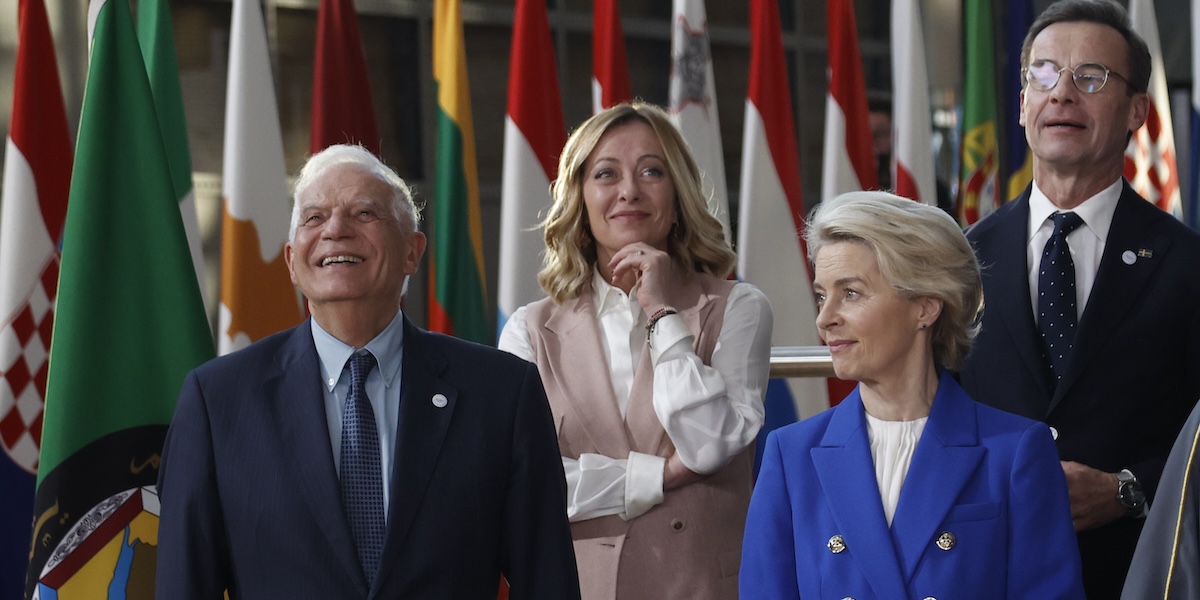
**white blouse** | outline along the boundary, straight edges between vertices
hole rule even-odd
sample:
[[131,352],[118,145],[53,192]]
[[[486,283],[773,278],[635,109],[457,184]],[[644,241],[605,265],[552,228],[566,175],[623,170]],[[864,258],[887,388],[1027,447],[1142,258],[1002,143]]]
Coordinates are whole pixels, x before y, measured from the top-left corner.
[[911,421],[885,421],[866,414],[870,444],[878,485],[887,522],[891,526],[903,484],[910,466],[912,457],[928,419],[925,417]]
[[[773,315],[765,295],[751,284],[737,283],[728,297],[722,328],[709,365],[704,365],[693,349],[694,338],[680,315],[663,317],[653,332],[650,348],[654,367],[653,407],[684,465],[696,473],[714,473],[755,440],[764,419],[763,399],[768,379]],[[663,471],[667,460],[662,457],[634,452],[623,458],[584,453],[578,460],[562,456],[568,487],[568,517],[573,522],[615,514],[627,520],[639,516],[664,500]],[[645,316],[636,298],[637,286],[628,295],[597,276],[593,277],[593,299],[613,388],[624,417],[635,369],[645,340]],[[505,324],[498,347],[530,362],[535,359],[526,327],[525,307],[519,308]]]

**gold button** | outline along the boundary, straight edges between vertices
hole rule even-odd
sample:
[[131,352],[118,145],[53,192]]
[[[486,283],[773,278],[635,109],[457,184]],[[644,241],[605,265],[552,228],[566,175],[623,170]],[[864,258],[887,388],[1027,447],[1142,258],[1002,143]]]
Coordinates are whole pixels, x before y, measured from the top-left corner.
[[833,554],[837,554],[846,550],[846,545],[844,539],[841,535],[833,535],[828,541],[827,545]]
[[953,533],[944,530],[937,539],[936,544],[942,551],[949,551],[956,545],[956,538]]

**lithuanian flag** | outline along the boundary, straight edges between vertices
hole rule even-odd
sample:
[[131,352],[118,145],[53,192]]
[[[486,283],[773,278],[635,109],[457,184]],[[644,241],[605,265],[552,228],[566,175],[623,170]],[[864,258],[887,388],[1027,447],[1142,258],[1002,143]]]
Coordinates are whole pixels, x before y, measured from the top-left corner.
[[460,0],[436,0],[434,16],[434,74],[437,91],[437,144],[430,252],[429,309],[429,329],[488,344],[493,339],[486,320],[485,283],[476,153],[471,115]]

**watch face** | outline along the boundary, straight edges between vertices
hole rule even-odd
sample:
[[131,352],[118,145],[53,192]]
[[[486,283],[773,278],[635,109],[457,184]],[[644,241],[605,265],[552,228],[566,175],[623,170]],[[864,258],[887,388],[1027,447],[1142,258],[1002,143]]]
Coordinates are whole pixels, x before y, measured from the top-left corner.
[[1130,480],[1121,483],[1118,496],[1122,505],[1131,510],[1137,510],[1141,508],[1145,500],[1144,494],[1136,480]]

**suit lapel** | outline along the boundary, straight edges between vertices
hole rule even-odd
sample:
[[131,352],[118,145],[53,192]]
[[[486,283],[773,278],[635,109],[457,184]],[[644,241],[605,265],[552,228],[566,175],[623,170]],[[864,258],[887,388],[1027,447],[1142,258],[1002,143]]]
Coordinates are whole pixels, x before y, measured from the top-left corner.
[[987,254],[993,257],[993,263],[981,265],[985,278],[992,282],[987,287],[987,300],[985,311],[993,311],[1009,335],[1016,350],[1015,354],[1044,392],[1043,398],[1050,396],[1051,390],[1048,379],[1048,367],[1042,357],[1042,343],[1033,314],[1029,283],[1027,247],[1028,243],[1029,197],[1031,189],[1027,189],[1009,212],[997,223],[992,245]]
[[[835,533],[843,536],[850,555],[879,598],[903,598],[908,594],[883,511],[870,448],[859,390],[856,389],[836,407],[820,446],[812,449],[811,454],[827,505],[838,529]],[[825,536],[825,531],[815,535]]]
[[1141,296],[1143,289],[1165,257],[1170,245],[1169,238],[1152,236],[1149,232],[1158,230],[1149,223],[1155,218],[1171,218],[1139,197],[1125,181],[1123,192],[1115,210],[1104,252],[1088,302],[1081,319],[1074,349],[1051,402],[1051,409],[1057,405],[1107,339],[1110,324],[1119,322]]
[[905,479],[892,525],[892,533],[899,547],[899,554],[906,582],[912,576],[920,559],[930,547],[938,533],[937,529],[979,466],[986,451],[978,445],[976,406],[948,373],[943,373],[939,381],[938,391],[928,420],[911,462],[911,467]]
[[270,426],[277,428],[284,455],[292,458],[287,461],[299,483],[299,487],[312,512],[312,516],[341,565],[355,583],[360,595],[367,594],[367,583],[360,564],[342,504],[339,480],[334,465],[321,387],[319,362],[311,332],[311,320],[294,329],[292,336],[282,348],[273,367],[277,371],[265,379],[263,391],[272,415]]
[[[392,474],[387,532],[380,565],[395,564],[420,506],[424,500],[457,404],[458,388],[441,378],[448,364],[446,357],[431,343],[433,335],[414,326],[405,317],[404,326],[401,396]],[[376,579],[376,588],[381,590],[388,573],[382,571]],[[446,405],[438,407],[433,399],[439,394],[445,397]]]
[[611,382],[609,365],[601,362],[589,368],[577,368],[576,362],[566,358],[573,348],[585,353],[590,352],[603,361],[605,354],[589,283],[578,296],[568,301],[547,320],[545,327],[549,332],[546,340],[555,340],[557,347],[553,350],[563,356],[562,369],[550,374],[542,373],[543,377],[552,376],[560,380],[557,385],[564,390],[592,390],[586,394],[566,394],[563,400],[587,435],[592,446],[605,456],[623,457],[629,454],[631,445],[627,435],[613,436],[614,432],[627,432]]

